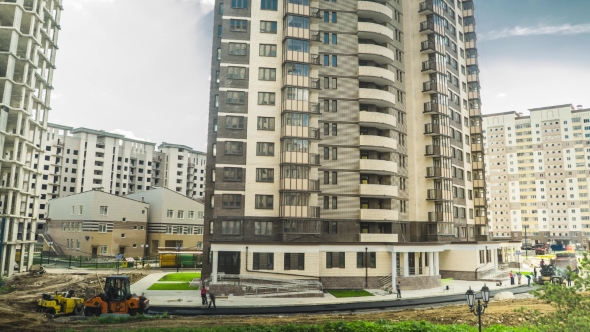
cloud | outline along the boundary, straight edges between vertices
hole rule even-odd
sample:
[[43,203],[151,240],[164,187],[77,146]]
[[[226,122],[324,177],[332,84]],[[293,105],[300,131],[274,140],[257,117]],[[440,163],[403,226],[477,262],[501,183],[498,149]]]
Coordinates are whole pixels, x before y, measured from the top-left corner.
[[506,97],[508,95],[505,93],[499,93],[496,97],[496,99],[501,99]]
[[110,133],[119,134],[119,135],[123,135],[127,138],[137,140],[151,142],[151,140],[149,139],[147,139],[136,137],[132,131],[121,129],[113,129],[115,130],[111,130]]
[[523,27],[517,26],[512,28],[500,30],[493,30],[482,34],[479,40],[493,40],[497,39],[522,36],[545,35],[568,35],[590,33],[590,23],[583,24],[577,24],[575,25],[567,24],[551,26],[547,25],[540,25],[536,27]]

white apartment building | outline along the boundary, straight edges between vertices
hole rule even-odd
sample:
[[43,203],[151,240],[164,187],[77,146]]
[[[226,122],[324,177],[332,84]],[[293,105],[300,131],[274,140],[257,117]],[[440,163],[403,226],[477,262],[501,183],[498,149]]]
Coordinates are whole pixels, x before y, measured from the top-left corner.
[[61,0],[13,0],[0,2],[0,159],[0,248],[0,275],[12,275],[16,262],[20,273],[32,264],[38,213],[40,189],[38,181],[42,169],[37,159],[43,156],[44,137],[50,105],[53,75],[59,30],[60,15],[63,9]]
[[155,185],[168,188],[189,197],[196,198],[203,197],[204,189],[204,181],[206,162],[206,154],[184,145],[180,145],[163,142],[159,147],[159,151],[157,163],[161,163],[160,159],[164,161],[162,164],[163,168],[156,171],[157,176]]
[[528,243],[545,243],[566,244],[585,243],[590,235],[590,207],[588,197],[587,177],[590,172],[590,109],[576,109],[570,104],[530,109],[530,116],[524,116],[516,112],[509,112],[485,115],[483,123],[484,133],[489,232],[496,239],[521,240]]

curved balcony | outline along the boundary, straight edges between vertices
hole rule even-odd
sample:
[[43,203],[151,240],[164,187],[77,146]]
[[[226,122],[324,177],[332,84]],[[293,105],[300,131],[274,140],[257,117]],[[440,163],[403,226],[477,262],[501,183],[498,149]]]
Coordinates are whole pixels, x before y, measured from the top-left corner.
[[370,148],[377,151],[384,152],[392,152],[396,150],[398,144],[397,140],[392,138],[382,136],[362,135],[360,137],[360,146],[363,147]]
[[359,80],[365,82],[370,82],[374,83],[378,85],[393,85],[395,81],[395,74],[391,71],[383,68],[370,66],[359,66],[358,71]]
[[369,60],[374,61],[378,63],[394,63],[394,52],[388,48],[377,45],[369,44],[359,44],[358,47],[359,59],[364,60]]
[[360,209],[360,219],[363,221],[389,221],[398,220],[399,214],[397,210],[381,209]]
[[359,104],[371,104],[375,105],[379,107],[395,107],[395,95],[387,91],[383,90],[376,89],[360,88],[359,91]]
[[359,184],[360,196],[365,197],[383,198],[385,197],[389,198],[393,198],[398,196],[398,187],[390,185],[368,184]]
[[390,22],[393,18],[393,13],[391,9],[384,5],[376,2],[368,1],[358,1],[357,4],[358,17],[363,18],[369,18],[374,20],[380,23],[385,23]]
[[384,175],[389,175],[397,173],[398,168],[398,164],[393,161],[382,160],[370,159],[361,159],[359,163],[359,170],[362,172],[367,172],[375,174]]
[[372,112],[359,112],[359,124],[362,126],[366,125],[367,126],[375,127],[381,129],[394,129],[397,124],[397,118],[394,116],[386,113]]
[[393,42],[394,38],[394,34],[393,30],[381,25],[375,23],[365,22],[358,22],[358,35],[359,39],[371,39],[375,41],[380,44]]

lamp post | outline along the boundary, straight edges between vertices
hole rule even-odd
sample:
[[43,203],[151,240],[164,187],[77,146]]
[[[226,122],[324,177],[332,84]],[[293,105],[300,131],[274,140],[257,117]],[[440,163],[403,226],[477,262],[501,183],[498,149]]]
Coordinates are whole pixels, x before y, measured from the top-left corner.
[[[488,287],[484,284],[481,290],[482,298],[481,298],[477,299],[477,304],[475,304],[476,297],[476,293],[470,288],[465,294],[467,303],[469,307],[469,309],[474,315],[478,317],[478,322],[479,332],[483,331],[482,330],[481,316],[483,315],[485,311],[488,306],[489,300],[489,295],[490,291]],[[480,301],[483,299],[483,305]]]
[[525,259],[528,259],[528,250],[527,233],[527,228],[530,226],[526,225],[523,225],[525,236]]
[[182,248],[182,246],[178,245],[176,246],[177,254],[177,273],[179,272],[180,262],[181,264],[179,257],[179,252]]

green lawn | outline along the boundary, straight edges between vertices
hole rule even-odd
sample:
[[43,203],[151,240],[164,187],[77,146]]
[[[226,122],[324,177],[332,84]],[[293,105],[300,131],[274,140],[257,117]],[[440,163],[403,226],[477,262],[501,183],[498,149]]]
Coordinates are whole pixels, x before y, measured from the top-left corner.
[[188,282],[184,283],[155,283],[147,289],[150,290],[197,290],[200,288],[198,287],[190,287]]
[[337,298],[355,297],[359,297],[372,296],[374,295],[364,290],[328,290],[328,292]]
[[202,274],[198,273],[190,273],[186,272],[188,273],[174,273],[168,274],[158,280],[161,281],[184,281],[189,282],[193,280],[193,279],[200,278]]

